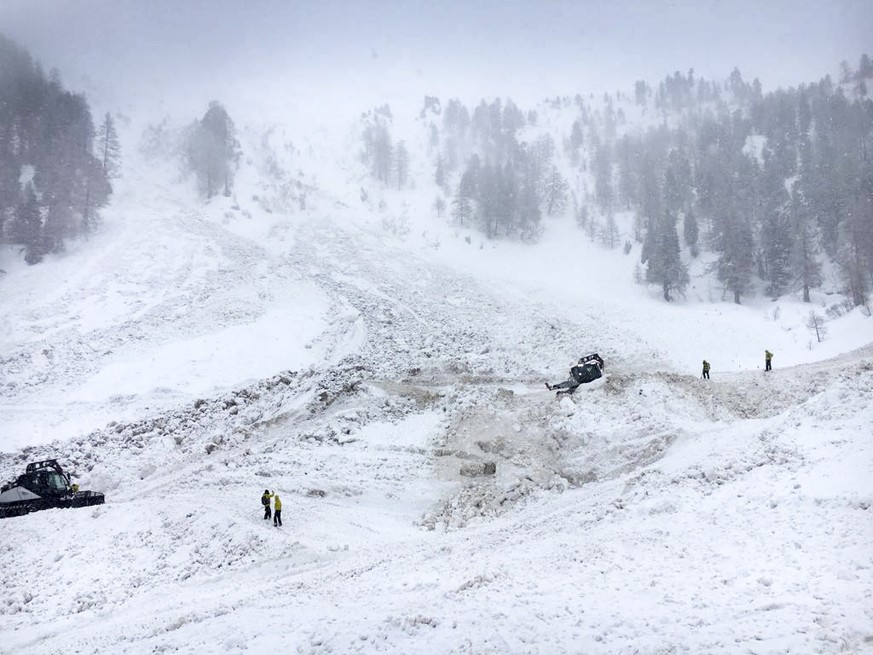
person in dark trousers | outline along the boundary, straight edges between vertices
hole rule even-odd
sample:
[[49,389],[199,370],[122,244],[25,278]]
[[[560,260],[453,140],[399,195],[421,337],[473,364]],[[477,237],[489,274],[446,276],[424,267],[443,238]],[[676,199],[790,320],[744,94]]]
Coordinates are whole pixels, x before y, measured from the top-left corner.
[[703,364],[702,375],[703,379],[710,379],[710,373],[709,375],[710,368],[710,364],[707,360],[703,359]]
[[274,493],[272,495],[274,502],[274,510],[273,514],[274,526],[278,527],[282,526],[281,513],[282,505],[281,500],[278,494]]
[[769,350],[765,350],[765,371],[772,371],[772,366],[771,362],[774,355]]
[[271,517],[271,509],[270,500],[274,495],[266,488],[261,499],[262,504],[264,508],[264,520],[269,520]]

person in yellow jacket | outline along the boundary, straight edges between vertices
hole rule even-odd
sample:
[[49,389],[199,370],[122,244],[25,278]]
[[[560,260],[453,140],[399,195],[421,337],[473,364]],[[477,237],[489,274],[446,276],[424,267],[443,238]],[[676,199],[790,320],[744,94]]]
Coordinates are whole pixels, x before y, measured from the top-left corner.
[[772,366],[771,362],[774,355],[769,350],[765,350],[765,371],[772,371]]
[[273,493],[272,495],[274,503],[274,510],[273,514],[274,526],[278,527],[282,526],[281,513],[282,505],[280,497],[277,493]]
[[271,511],[270,500],[274,495],[266,488],[261,498],[261,501],[264,508],[264,520],[269,520],[271,517]]

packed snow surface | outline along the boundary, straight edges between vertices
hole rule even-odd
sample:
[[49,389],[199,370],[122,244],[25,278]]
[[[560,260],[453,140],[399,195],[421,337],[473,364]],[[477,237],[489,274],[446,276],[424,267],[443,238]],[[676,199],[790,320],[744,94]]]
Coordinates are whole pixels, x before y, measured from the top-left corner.
[[[819,344],[804,324],[811,307],[792,299],[727,302],[699,270],[685,298],[670,305],[632,279],[636,256],[594,246],[570,221],[554,220],[537,247],[467,238],[423,216],[406,229],[367,207],[317,197],[304,212],[267,211],[243,193],[203,204],[185,187],[144,170],[126,174],[98,236],[38,266],[26,267],[15,252],[2,253],[0,287],[0,476],[11,480],[30,461],[55,456],[83,488],[105,492],[106,505],[75,510],[49,510],[1,522],[0,652],[18,655],[53,653],[712,653],[873,653],[873,323],[857,309],[828,322],[828,336]],[[606,359],[604,377],[560,399],[543,386],[564,379],[571,363],[592,350]],[[265,487],[282,496],[284,526],[263,520],[259,498]],[[765,347],[775,353],[773,372],[763,372]],[[699,378],[702,359],[712,362],[711,381]],[[832,301],[820,294],[813,307],[821,312]]]

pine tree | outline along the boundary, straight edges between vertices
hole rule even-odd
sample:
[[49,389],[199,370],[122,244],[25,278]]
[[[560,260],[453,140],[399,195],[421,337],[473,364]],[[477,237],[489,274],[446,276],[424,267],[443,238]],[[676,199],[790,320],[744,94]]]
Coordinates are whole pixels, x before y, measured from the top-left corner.
[[121,158],[121,148],[114,122],[111,115],[107,112],[97,131],[95,142],[97,152],[97,156],[101,164],[104,175],[108,178],[116,178],[120,174]]
[[817,338],[817,342],[822,342],[827,333],[827,329],[823,317],[814,311],[810,311],[809,317],[806,322],[806,327],[815,332]]
[[612,180],[612,164],[610,148],[608,144],[603,142],[598,139],[594,139],[591,144],[594,149],[594,155],[593,164],[595,180],[595,192],[601,209],[604,213],[608,213],[613,210],[614,202],[614,196]]
[[225,195],[229,195],[232,187],[234,168],[239,156],[239,145],[235,136],[235,126],[223,106],[216,101],[212,101],[203,119],[195,123],[188,141],[188,162],[197,176],[201,193],[207,198],[217,195],[222,188]]
[[578,166],[580,162],[580,151],[584,141],[582,129],[578,119],[573,124],[571,131],[569,142],[571,163],[574,166]]
[[430,134],[428,142],[428,155],[432,154],[436,150],[438,150],[440,142],[440,136],[438,128],[432,122],[430,125]]
[[753,264],[754,238],[748,222],[740,217],[735,210],[728,209],[722,219],[718,247],[721,252],[717,264],[717,278],[724,283],[727,290],[732,293],[736,304],[740,304],[741,298],[748,290],[751,282]]
[[471,222],[475,208],[472,199],[458,193],[453,200],[452,209],[452,216],[456,224],[462,227],[468,226]]
[[865,53],[861,55],[858,72],[859,76],[867,78],[873,77],[873,64],[869,55]]
[[673,299],[673,292],[683,294],[688,284],[689,280],[687,269],[681,260],[680,245],[676,225],[675,215],[666,210],[655,226],[656,234],[654,251],[648,260],[646,275],[647,282],[661,285],[664,299],[669,302]]
[[495,171],[497,178],[496,221],[498,229],[494,231],[497,235],[510,236],[517,236],[520,228],[520,216],[518,210],[518,183],[513,165],[508,163],[501,167],[496,167]]
[[646,105],[649,88],[645,81],[640,80],[635,82],[635,100],[636,104],[644,106]]
[[792,271],[802,290],[803,302],[810,302],[810,290],[818,287],[822,284],[821,269],[821,263],[817,260],[820,250],[817,231],[802,193],[800,182],[795,182],[792,188],[791,212],[793,237],[792,244]]
[[499,217],[498,210],[499,174],[491,164],[486,162],[478,175],[477,194],[477,208],[476,219],[480,229],[484,232],[488,239],[495,238]]
[[14,211],[17,199],[20,193],[21,166],[17,165],[15,159],[9,151],[9,144],[4,142],[4,130],[0,129],[0,241],[2,241],[6,233],[11,227],[11,215]]
[[390,134],[386,125],[379,123],[373,129],[371,170],[373,177],[386,185],[389,181],[389,177],[392,166],[392,160],[394,151]]
[[865,180],[859,182],[858,193],[850,200],[846,219],[839,225],[837,254],[836,258],[846,283],[847,292],[855,306],[868,306],[871,283],[873,279],[873,170]]
[[520,227],[520,237],[527,242],[536,241],[542,234],[542,218],[540,208],[540,201],[537,191],[537,180],[535,168],[528,162],[519,184],[518,201],[517,211],[519,215]]
[[403,189],[407,184],[409,173],[410,160],[409,153],[403,141],[400,141],[395,148],[395,165],[398,185],[398,189]]
[[822,284],[821,269],[821,264],[816,257],[820,251],[815,231],[815,227],[812,222],[799,216],[795,215],[793,248],[792,255],[792,267],[796,278],[801,286],[804,302],[810,302],[810,290],[818,287]]
[[14,242],[25,246],[25,261],[29,264],[35,264],[41,262],[45,253],[42,232],[42,220],[36,195],[32,184],[28,182],[24,191],[23,198],[16,208],[11,237]]
[[685,214],[683,220],[683,232],[685,243],[689,248],[692,257],[697,257],[699,254],[699,227],[694,213],[689,209]]
[[[658,223],[664,212],[660,185],[654,165],[646,165],[643,171],[641,205],[638,215],[639,219],[639,225],[637,229],[644,234],[642,239],[643,245],[641,252],[641,263],[646,263],[648,259],[655,254],[660,233],[658,227]],[[647,164],[651,162],[651,158],[647,158]]]
[[446,175],[445,168],[444,159],[440,154],[437,159],[434,177],[434,180],[438,187],[445,189],[446,187]]
[[78,188],[74,198],[74,205],[80,208],[82,230],[87,235],[94,231],[99,219],[98,209],[106,204],[112,192],[112,188],[103,168],[95,158],[89,164],[86,169],[82,171],[84,183]]
[[637,191],[638,185],[637,171],[634,162],[637,154],[634,149],[636,144],[632,143],[629,136],[624,134],[618,146],[618,196],[619,200],[624,206],[626,210],[631,210],[631,203],[638,203],[639,200]]
[[799,166],[798,180],[793,183],[790,193],[790,211],[792,226],[792,271],[801,288],[804,302],[810,302],[810,290],[818,287],[822,284],[821,265],[819,259],[821,238],[810,203],[808,193],[815,188],[815,177],[816,173],[812,145],[809,135],[812,123],[811,109],[806,92],[800,92],[798,99],[798,108],[799,140],[798,144]]
[[771,298],[776,299],[782,295],[789,287],[793,278],[792,263],[792,228],[790,218],[782,208],[775,208],[770,210],[765,218],[761,238],[766,277],[769,281],[765,291]]
[[853,230],[855,226],[850,223],[839,227],[837,258],[846,286],[846,291],[855,306],[867,305],[869,290],[869,275],[865,269],[863,257]]
[[53,253],[62,252],[65,247],[65,239],[75,234],[75,217],[72,208],[67,201],[57,201],[49,206],[44,220],[42,238],[42,253]]
[[446,202],[442,196],[437,196],[433,204],[433,208],[434,208],[437,214],[437,218],[442,218],[443,213],[446,208]]
[[615,219],[614,213],[610,211],[606,214],[605,223],[602,235],[602,241],[605,246],[611,250],[615,248],[617,245],[619,234],[618,226]]
[[[693,178],[691,166],[685,154],[679,148],[673,148],[668,155],[668,162],[669,182],[665,181],[665,187],[664,196],[669,210],[675,212],[686,211],[690,208],[693,197]],[[676,136],[685,141],[684,132]]]
[[462,174],[455,197],[452,204],[452,216],[457,225],[465,227],[471,223],[476,209],[474,198],[477,192],[478,183],[477,180],[479,172],[478,157],[473,157],[468,165],[467,170]]
[[681,210],[683,204],[682,199],[682,195],[676,175],[672,167],[668,167],[664,177],[663,196],[664,206],[667,212],[673,214]]
[[560,214],[566,210],[567,204],[567,194],[570,187],[555,167],[553,167],[545,182],[543,202],[544,202],[547,215]]

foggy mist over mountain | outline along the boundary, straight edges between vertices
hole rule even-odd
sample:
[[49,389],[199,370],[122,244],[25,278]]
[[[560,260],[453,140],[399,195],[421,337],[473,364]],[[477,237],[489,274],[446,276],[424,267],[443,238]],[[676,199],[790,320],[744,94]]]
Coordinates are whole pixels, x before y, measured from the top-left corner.
[[692,67],[698,76],[722,80],[737,66],[747,79],[760,78],[765,91],[819,79],[845,59],[854,62],[868,44],[873,24],[869,3],[859,0],[826,1],[730,2],[447,2],[281,2],[81,0],[6,0],[0,4],[0,31],[24,45],[48,69],[57,67],[70,88],[86,92],[94,105],[151,106],[157,103],[199,106],[217,97],[255,114],[289,98],[305,110],[329,102],[356,113],[378,103],[419,103],[424,94],[459,98],[471,103],[483,98],[510,96],[527,105],[551,96],[626,91],[639,79],[654,80]]

